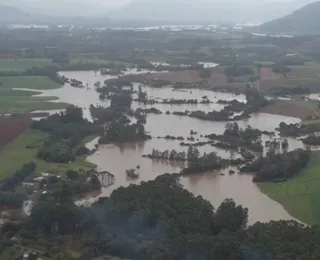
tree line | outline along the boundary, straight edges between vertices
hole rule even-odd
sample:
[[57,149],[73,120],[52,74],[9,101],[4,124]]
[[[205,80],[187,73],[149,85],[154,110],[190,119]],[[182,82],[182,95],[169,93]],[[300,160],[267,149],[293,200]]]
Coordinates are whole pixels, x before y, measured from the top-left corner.
[[41,201],[32,209],[31,216],[25,221],[18,224],[7,223],[1,227],[0,232],[3,250],[10,245],[10,238],[14,236],[19,237],[22,243],[37,244],[39,240],[45,246],[47,258],[57,256],[65,250],[68,243],[76,240],[81,260],[85,260],[104,256],[117,257],[125,259],[166,259],[170,260],[181,259],[199,260],[204,259],[271,260],[275,259],[288,260],[294,259],[315,260],[320,258],[320,231],[318,227],[305,226],[294,221],[272,221],[268,223],[257,223],[248,227],[248,210],[230,199],[226,199],[215,209],[210,203],[199,196],[197,197],[182,188],[177,175],[166,174],[158,177],[154,181],[144,182],[139,185],[131,185],[126,188],[122,187],[114,191],[109,198],[103,198],[93,205],[85,208],[79,208],[69,201],[57,203],[55,199]]
[[44,141],[38,152],[38,157],[48,162],[66,163],[75,160],[76,156],[80,154],[83,155],[83,151],[89,151],[82,146],[81,152],[79,154],[79,145],[85,136],[98,135],[103,133],[103,128],[96,123],[92,123],[83,118],[83,113],[81,108],[71,106],[66,109],[66,111],[59,114],[50,115],[49,117],[33,122],[32,128],[46,132],[50,134],[49,138]]
[[257,174],[253,179],[254,182],[278,182],[285,181],[293,177],[298,174],[307,166],[311,156],[311,152],[300,149],[294,151],[282,154],[274,154],[270,153],[265,157],[261,157],[254,161],[246,165],[241,168],[241,172],[254,172]]
[[262,143],[260,139],[262,134],[272,135],[272,132],[262,131],[258,129],[254,129],[250,126],[248,126],[244,129],[240,128],[238,124],[236,122],[232,123],[227,123],[223,135],[219,135],[213,134],[215,133],[205,136],[209,139],[219,141],[211,145],[223,148],[229,148],[236,149],[240,147],[246,148],[253,151],[259,152],[263,152],[263,147]]
[[297,137],[301,136],[318,132],[320,132],[320,125],[319,123],[311,124],[304,124],[300,125],[296,124],[286,124],[285,122],[281,122],[279,125],[279,128],[276,129],[280,132],[280,135],[285,136]]

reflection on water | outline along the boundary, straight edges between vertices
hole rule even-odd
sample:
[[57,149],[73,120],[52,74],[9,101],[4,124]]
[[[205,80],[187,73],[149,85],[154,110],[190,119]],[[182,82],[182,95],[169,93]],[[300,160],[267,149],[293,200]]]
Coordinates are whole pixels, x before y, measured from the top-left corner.
[[[194,136],[197,141],[209,141],[205,138],[199,136],[213,133],[223,134],[226,122],[217,122],[205,121],[193,118],[170,115],[155,115],[149,114],[145,128],[152,135],[153,139],[143,142],[112,145],[102,145],[96,153],[88,157],[88,161],[97,164],[98,170],[106,170],[115,175],[115,184],[108,188],[103,188],[100,196],[108,196],[115,189],[121,186],[127,186],[132,183],[151,180],[164,173],[177,173],[186,165],[182,162],[171,162],[164,160],[151,160],[141,155],[152,153],[152,149],[165,150],[187,151],[188,147],[179,146],[181,141],[171,141],[156,138],[168,135],[190,137],[190,129],[199,133]],[[249,208],[250,215],[249,220],[251,224],[257,221],[265,221],[292,218],[279,204],[260,192],[259,188],[253,183],[251,175],[235,174],[229,175],[227,170],[225,175],[213,172],[185,177],[181,178],[182,184],[190,191],[207,199],[216,207],[226,198],[233,198],[236,202]],[[61,101],[70,103],[84,108],[85,117],[90,118],[89,108],[90,104],[108,106],[109,101],[100,101],[93,85],[97,81],[102,81],[115,76],[106,76],[90,71],[85,72],[61,72],[60,74],[70,78],[75,78],[89,84],[89,89],[78,89],[67,85],[60,89],[44,91],[43,95],[58,96]],[[156,98],[196,99],[201,100],[202,96],[207,96],[215,104],[181,105],[167,105],[159,104],[153,105],[164,112],[168,110],[173,111],[195,110],[200,109],[208,111],[220,109],[224,107],[215,103],[220,99],[225,100],[236,99],[245,103],[245,98],[242,94],[237,96],[229,93],[220,93],[202,90],[193,90],[173,91],[172,88],[154,89],[143,86],[144,91],[147,91],[149,97]],[[282,116],[259,113],[253,115],[249,118],[238,122],[239,126],[243,128],[250,125],[254,128],[269,131],[274,131],[281,121],[288,123],[299,123],[299,119]],[[216,151],[219,156],[227,158],[240,156],[232,151],[224,150],[207,145],[199,148],[200,153]],[[140,178],[136,180],[128,180],[126,174],[126,170],[135,168],[139,165]],[[288,138],[290,150],[303,147],[302,143],[298,140]],[[98,139],[87,144],[88,148],[93,148]],[[96,197],[78,202],[85,202],[96,201]],[[263,136],[263,142],[272,139],[274,137]],[[135,101],[133,107],[144,107]],[[135,84],[136,90],[139,84]]]
[[198,63],[203,65],[204,68],[210,68],[217,67],[219,64],[211,62],[198,62]]
[[137,91],[140,85],[142,86],[142,91],[146,92],[149,99],[154,99],[160,101],[164,99],[196,99],[199,103],[205,95],[212,103],[208,104],[193,104],[177,105],[161,104],[145,105],[134,102],[131,107],[135,109],[139,107],[146,108],[155,107],[163,112],[170,111],[177,111],[181,112],[187,110],[192,111],[201,110],[206,112],[213,111],[213,110],[218,111],[222,110],[226,106],[216,103],[220,100],[231,101],[234,99],[236,99],[241,102],[246,102],[246,99],[244,95],[236,95],[232,93],[215,92],[207,90],[191,89],[180,89],[176,90],[170,87],[158,88],[153,88],[139,84],[140,83],[134,83],[134,90]]
[[191,176],[182,178],[181,181],[185,188],[192,191],[196,195],[200,195],[211,202],[216,208],[225,198],[233,198],[237,204],[241,204],[245,207],[249,208],[249,224],[252,224],[258,221],[263,222],[267,222],[271,220],[292,219],[292,217],[284,210],[282,206],[265,195],[259,189],[252,181],[252,176],[247,174],[239,174],[222,176],[218,173],[213,172],[209,172],[204,174]]
[[320,101],[320,94],[318,93],[314,94],[312,94],[308,95],[308,98],[312,100],[315,100]]

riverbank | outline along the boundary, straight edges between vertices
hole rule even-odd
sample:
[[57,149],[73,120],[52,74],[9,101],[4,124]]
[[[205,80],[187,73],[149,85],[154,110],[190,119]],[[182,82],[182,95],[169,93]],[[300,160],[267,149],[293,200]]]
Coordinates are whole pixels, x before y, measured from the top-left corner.
[[274,200],[281,204],[289,214],[305,223],[312,225],[313,224],[320,224],[320,206],[319,202],[320,194],[320,178],[319,174],[320,170],[320,151],[312,152],[312,156],[307,168],[302,171],[298,176],[285,182],[279,183],[261,183],[258,185],[261,191]]
[[[16,76],[12,77],[0,77],[0,114],[4,114],[23,113],[32,111],[37,110],[45,110],[64,109],[70,105],[62,102],[51,102],[58,98],[54,96],[48,96],[44,97],[34,96],[42,93],[41,90],[49,90],[61,88],[62,86],[48,78],[43,76]],[[29,89],[35,91],[20,90],[16,88],[24,88]]]
[[313,119],[311,118],[316,118],[320,116],[320,111],[318,107],[318,102],[316,101],[308,101],[299,100],[295,101],[278,101],[262,109],[261,112],[267,113],[269,114],[280,115],[299,118],[303,121]]
[[[110,188],[102,188],[100,197],[108,197],[115,189],[151,180],[164,173],[179,173],[185,166],[185,162],[171,162],[164,160],[151,160],[141,155],[151,153],[154,148],[162,150],[175,150],[181,152],[187,152],[188,147],[180,147],[180,141],[174,141],[154,138],[144,142],[139,142],[119,144],[100,145],[99,150],[95,153],[89,156],[87,160],[97,166],[98,170],[110,172],[115,175],[115,182]],[[250,209],[249,223],[252,224],[258,221],[265,222],[272,220],[289,220],[293,219],[283,208],[280,204],[271,199],[260,191],[256,184],[252,182],[252,176],[236,173],[229,176],[227,168],[225,173],[210,172],[181,178],[182,185],[193,194],[202,196],[208,200],[216,207],[226,198],[233,198],[236,202]],[[196,118],[180,117],[164,113],[159,115],[148,114],[145,129],[153,137],[170,135],[171,136],[181,136],[186,140],[191,137],[190,130],[196,131],[199,135],[192,135],[195,139],[194,143],[209,141],[202,136],[213,133],[224,134],[226,122],[205,121]],[[149,97],[157,100],[169,98],[180,99],[196,99],[201,100],[205,95],[213,104],[199,104],[167,105],[159,104],[151,105],[162,111],[183,111],[187,110],[194,111],[199,110],[207,112],[220,111],[225,105],[218,104],[218,100],[231,101],[235,99],[241,102],[245,102],[246,96],[198,89],[175,91],[173,87],[153,88],[142,84],[142,91],[146,92]],[[41,96],[58,96],[60,101],[79,106],[83,109],[84,116],[88,119],[92,119],[90,113],[90,104],[106,107],[110,105],[109,100],[99,100],[99,94],[95,91],[94,84],[98,81],[103,82],[116,76],[103,75],[99,72],[89,71],[71,71],[69,72],[60,72],[59,75],[82,81],[89,88],[73,88],[67,84],[62,88],[54,90],[44,91]],[[245,128],[249,125],[262,131],[274,132],[281,122],[292,123],[299,123],[301,119],[255,112],[250,118],[238,121],[239,127]],[[198,148],[201,154],[215,152],[224,159],[237,158],[238,154],[232,151],[206,145]],[[138,165],[140,166],[138,179],[127,178],[126,171],[134,168]],[[301,142],[289,138],[289,151],[301,147]],[[150,106],[133,102],[132,109],[149,109]],[[98,198],[87,198],[78,202],[82,204],[89,204]],[[146,71],[128,70],[127,74],[147,73]],[[133,89],[137,92],[140,84],[133,83]],[[263,136],[263,142],[272,140],[267,136]]]

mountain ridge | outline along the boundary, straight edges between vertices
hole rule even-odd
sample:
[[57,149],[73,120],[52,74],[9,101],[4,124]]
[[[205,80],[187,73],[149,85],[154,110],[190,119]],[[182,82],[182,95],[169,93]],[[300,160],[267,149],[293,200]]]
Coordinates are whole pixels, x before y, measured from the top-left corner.
[[320,34],[319,24],[320,20],[320,1],[315,1],[317,2],[310,3],[299,9],[286,16],[271,21],[263,24],[258,28],[260,32],[267,33],[275,33],[280,34],[278,33],[295,34]]
[[23,22],[30,19],[31,17],[31,15],[29,13],[25,12],[18,8],[6,5],[0,5],[0,22]]
[[240,2],[231,0],[221,3],[217,3],[213,4],[208,1],[202,0],[195,1],[169,0],[171,1],[165,0],[160,1],[154,0],[132,0],[131,2],[118,9],[112,10],[107,14],[111,19],[146,20],[154,21],[157,20],[162,21],[166,20],[171,21],[205,21],[209,22],[220,21],[224,21],[241,22],[245,21],[252,22],[259,22],[268,21],[288,14],[304,5],[300,0],[295,1],[289,4],[284,2],[280,3],[261,2],[256,1],[251,3]]

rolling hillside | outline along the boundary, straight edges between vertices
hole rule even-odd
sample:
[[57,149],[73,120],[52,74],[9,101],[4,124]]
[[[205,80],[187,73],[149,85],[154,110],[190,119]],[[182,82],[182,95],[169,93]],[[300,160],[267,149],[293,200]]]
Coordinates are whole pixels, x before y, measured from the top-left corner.
[[289,3],[285,1],[272,2],[258,1],[230,0],[220,1],[198,0],[160,0],[131,0],[128,4],[116,10],[109,11],[108,17],[114,19],[119,19],[155,21],[174,21],[178,22],[185,21],[194,22],[201,21],[212,22],[217,21],[246,22],[255,22],[259,23],[280,17],[288,14],[304,5],[306,1],[313,1],[311,0],[299,0]]
[[31,20],[31,15],[17,8],[9,6],[1,5],[0,6],[0,22],[10,23],[25,22]]
[[316,1],[318,2],[311,3],[286,16],[282,18],[271,21],[261,25],[259,28],[259,32],[266,33],[278,34],[282,33],[291,34],[320,34],[320,29],[319,25],[320,19],[320,1]]

